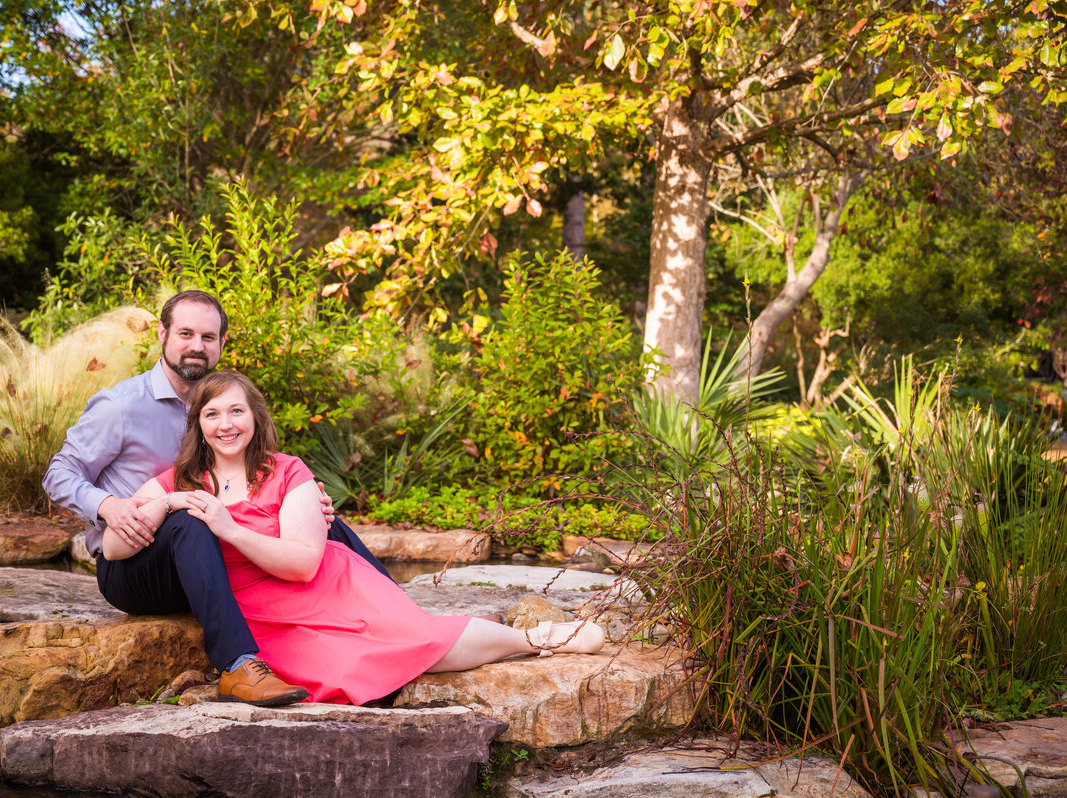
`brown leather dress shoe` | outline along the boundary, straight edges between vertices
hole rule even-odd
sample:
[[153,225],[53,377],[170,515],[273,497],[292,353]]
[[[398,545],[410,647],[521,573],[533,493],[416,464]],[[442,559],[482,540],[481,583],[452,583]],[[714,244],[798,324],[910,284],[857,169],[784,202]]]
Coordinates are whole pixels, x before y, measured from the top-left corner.
[[243,702],[265,707],[286,705],[308,699],[309,693],[305,688],[287,684],[275,675],[264,661],[257,659],[251,659],[235,670],[223,672],[218,683],[218,692],[219,700],[225,702]]

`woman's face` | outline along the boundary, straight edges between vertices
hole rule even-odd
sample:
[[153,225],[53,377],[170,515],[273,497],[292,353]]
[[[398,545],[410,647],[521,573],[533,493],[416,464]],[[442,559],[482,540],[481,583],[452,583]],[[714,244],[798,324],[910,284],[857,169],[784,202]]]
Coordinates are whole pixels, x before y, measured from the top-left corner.
[[206,443],[214,452],[217,458],[229,459],[242,454],[249,444],[255,429],[255,423],[243,388],[239,384],[234,384],[208,402],[202,409],[199,416],[199,424]]

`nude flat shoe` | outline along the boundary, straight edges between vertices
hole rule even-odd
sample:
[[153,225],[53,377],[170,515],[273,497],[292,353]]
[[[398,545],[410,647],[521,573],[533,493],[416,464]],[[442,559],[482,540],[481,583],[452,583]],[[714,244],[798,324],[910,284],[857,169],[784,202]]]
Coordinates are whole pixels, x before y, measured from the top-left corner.
[[[604,645],[605,635],[601,626],[589,620],[582,620],[563,623],[541,622],[537,626],[527,630],[527,638],[531,645],[541,650],[539,656],[550,656],[555,653],[582,653],[589,654],[599,652]],[[553,636],[560,642],[553,644],[549,642]],[[554,636],[552,630],[560,630]]]

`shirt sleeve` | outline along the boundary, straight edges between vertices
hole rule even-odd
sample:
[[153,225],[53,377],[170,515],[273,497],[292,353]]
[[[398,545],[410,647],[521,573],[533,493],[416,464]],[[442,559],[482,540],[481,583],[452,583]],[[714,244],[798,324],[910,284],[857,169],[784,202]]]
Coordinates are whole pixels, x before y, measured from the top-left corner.
[[80,420],[68,430],[62,449],[52,458],[42,482],[43,487],[52,500],[89,522],[103,527],[103,522],[98,520],[100,504],[111,494],[105,490],[95,486],[99,474],[121,453],[123,440],[123,418],[120,406],[109,397],[99,394],[91,398]]

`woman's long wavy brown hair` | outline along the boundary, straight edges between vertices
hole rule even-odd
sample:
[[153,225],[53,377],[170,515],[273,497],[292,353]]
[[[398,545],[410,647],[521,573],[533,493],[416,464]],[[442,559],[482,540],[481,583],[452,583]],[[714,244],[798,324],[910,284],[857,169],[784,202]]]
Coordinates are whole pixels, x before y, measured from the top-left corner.
[[187,419],[187,428],[174,464],[175,490],[198,490],[207,487],[205,474],[209,475],[213,494],[219,495],[219,483],[212,470],[215,464],[214,452],[207,444],[201,432],[199,417],[206,404],[235,384],[242,387],[255,424],[251,440],[245,451],[246,477],[250,496],[276,468],[275,454],[278,444],[277,431],[268,411],[264,396],[245,375],[230,369],[209,374],[201,380],[193,396]]

